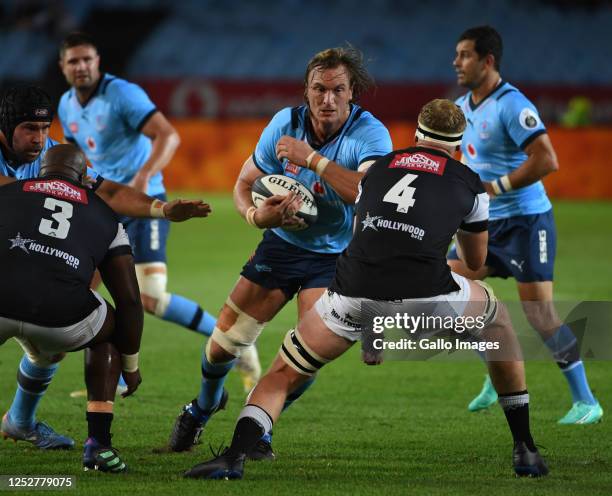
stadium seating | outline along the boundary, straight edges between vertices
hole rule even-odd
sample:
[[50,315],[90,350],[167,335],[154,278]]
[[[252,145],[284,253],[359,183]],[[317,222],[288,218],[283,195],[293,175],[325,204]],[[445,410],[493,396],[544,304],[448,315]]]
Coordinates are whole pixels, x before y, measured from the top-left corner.
[[[196,76],[225,79],[300,79],[305,63],[315,50],[349,41],[364,51],[370,61],[369,67],[376,78],[383,81],[452,82],[455,75],[450,67],[456,38],[463,27],[488,22],[499,29],[508,48],[504,57],[504,77],[521,83],[608,84],[612,81],[612,65],[608,64],[612,42],[612,8],[604,3],[597,9],[562,9],[551,2],[518,2],[486,0],[463,0],[459,2],[403,2],[396,0],[373,0],[357,3],[350,0],[325,1],[321,0],[269,0],[265,2],[251,2],[244,0],[184,0],[177,2],[162,0],[137,0],[129,3],[129,9],[138,10],[156,9],[165,11],[164,19],[140,42],[127,62],[125,74],[131,78]],[[0,35],[0,42],[11,56],[0,61],[0,79],[20,77],[26,79],[41,78],[50,63],[55,63],[54,40],[34,30],[9,26]],[[84,21],[94,9],[126,9],[125,3],[118,0],[64,1],[65,8],[79,21]]]

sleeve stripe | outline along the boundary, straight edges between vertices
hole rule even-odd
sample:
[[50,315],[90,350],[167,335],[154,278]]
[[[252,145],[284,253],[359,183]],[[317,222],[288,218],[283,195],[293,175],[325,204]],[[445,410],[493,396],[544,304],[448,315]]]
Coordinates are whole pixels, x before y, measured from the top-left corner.
[[256,167],[264,174],[268,175],[269,173],[262,168],[258,163],[254,152],[252,155],[252,159]]
[[543,134],[547,133],[546,129],[540,129],[532,134],[525,140],[521,143],[520,148],[523,150],[538,137]]
[[132,255],[132,250],[130,246],[128,245],[121,245],[114,248],[108,250],[105,256],[106,259],[122,255]]
[[136,128],[137,132],[141,132],[143,128],[151,117],[159,110],[155,107],[143,117]]
[[373,156],[368,156],[361,160],[359,164],[360,165],[361,165],[365,162],[370,161],[375,161],[385,155],[371,155]]
[[95,182],[91,187],[92,191],[96,191],[102,183],[104,180],[105,179],[101,176],[99,174]]
[[483,220],[485,221],[480,221],[468,223],[463,222],[460,226],[460,230],[471,232],[485,232],[488,228],[488,220]]

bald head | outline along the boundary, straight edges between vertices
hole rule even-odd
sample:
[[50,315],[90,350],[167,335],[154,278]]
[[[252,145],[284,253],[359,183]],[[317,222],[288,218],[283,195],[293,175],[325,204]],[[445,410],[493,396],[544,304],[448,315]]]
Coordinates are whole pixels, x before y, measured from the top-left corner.
[[59,175],[77,181],[81,182],[86,171],[86,160],[85,156],[76,146],[69,144],[60,144],[49,149],[44,156],[42,162],[39,176],[44,177],[50,175]]

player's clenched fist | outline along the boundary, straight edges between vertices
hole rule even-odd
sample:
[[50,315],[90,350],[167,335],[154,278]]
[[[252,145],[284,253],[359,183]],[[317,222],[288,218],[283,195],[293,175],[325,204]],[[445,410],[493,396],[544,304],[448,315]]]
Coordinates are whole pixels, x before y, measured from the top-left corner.
[[307,142],[288,136],[282,136],[276,144],[276,155],[279,160],[287,159],[292,163],[299,166],[306,167],[307,165],[307,158],[313,151],[312,147]]

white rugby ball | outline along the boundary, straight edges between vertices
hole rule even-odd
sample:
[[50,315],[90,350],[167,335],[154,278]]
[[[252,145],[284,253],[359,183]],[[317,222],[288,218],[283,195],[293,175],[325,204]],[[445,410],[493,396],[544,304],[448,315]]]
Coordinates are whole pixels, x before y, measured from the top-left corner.
[[312,192],[303,184],[297,180],[290,177],[278,174],[267,175],[261,176],[254,181],[251,191],[254,205],[258,207],[269,197],[275,195],[280,195],[285,196],[291,192],[296,193],[303,201],[302,205],[296,216],[304,220],[306,227],[295,229],[293,230],[299,230],[304,229],[316,222],[318,214],[316,200]]

